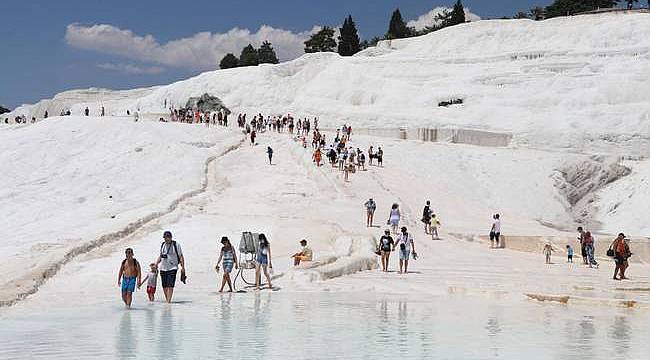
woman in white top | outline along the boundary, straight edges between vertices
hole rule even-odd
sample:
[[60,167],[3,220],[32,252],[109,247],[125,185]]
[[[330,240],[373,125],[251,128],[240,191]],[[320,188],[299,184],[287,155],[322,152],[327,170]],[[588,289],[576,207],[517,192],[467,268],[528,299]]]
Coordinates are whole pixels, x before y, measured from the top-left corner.
[[395,202],[392,206],[389,217],[388,224],[391,225],[393,233],[396,235],[399,224],[401,217],[401,215],[399,209],[399,205]]

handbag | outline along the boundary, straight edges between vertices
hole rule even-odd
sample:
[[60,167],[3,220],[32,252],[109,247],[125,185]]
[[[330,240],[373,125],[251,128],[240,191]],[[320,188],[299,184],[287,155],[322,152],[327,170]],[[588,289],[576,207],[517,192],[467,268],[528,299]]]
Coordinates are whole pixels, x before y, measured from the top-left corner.
[[615,255],[615,251],[611,248],[609,248],[606,253],[607,256],[610,257],[614,257]]

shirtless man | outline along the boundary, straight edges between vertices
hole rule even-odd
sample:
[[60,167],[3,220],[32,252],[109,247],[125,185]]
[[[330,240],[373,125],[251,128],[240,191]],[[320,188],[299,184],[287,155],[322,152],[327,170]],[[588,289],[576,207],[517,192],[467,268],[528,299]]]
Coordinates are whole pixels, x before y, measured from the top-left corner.
[[128,309],[131,307],[132,299],[132,295],[137,284],[138,288],[141,284],[141,268],[139,262],[134,257],[133,249],[127,248],[125,251],[126,259],[123,260],[120,267],[118,277],[118,286],[121,286],[122,299]]

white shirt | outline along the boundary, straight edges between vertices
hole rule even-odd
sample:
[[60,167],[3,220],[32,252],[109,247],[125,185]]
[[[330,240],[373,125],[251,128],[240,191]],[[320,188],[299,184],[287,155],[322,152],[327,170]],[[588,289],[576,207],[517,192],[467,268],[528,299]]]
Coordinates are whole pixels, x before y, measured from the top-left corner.
[[160,270],[163,271],[168,271],[178,269],[178,259],[183,255],[182,250],[180,244],[176,241],[176,248],[178,251],[178,255],[177,257],[173,243],[168,243],[170,244],[165,243],[161,246],[161,250],[160,254],[167,254],[166,258],[161,257]]
[[399,234],[397,238],[397,242],[396,244],[397,248],[401,248],[400,244],[405,244],[405,250],[407,251],[411,251],[411,244],[413,241],[413,239],[409,232],[405,237],[404,234]]
[[500,233],[500,219],[495,219],[493,223],[493,227],[492,231],[496,233]]

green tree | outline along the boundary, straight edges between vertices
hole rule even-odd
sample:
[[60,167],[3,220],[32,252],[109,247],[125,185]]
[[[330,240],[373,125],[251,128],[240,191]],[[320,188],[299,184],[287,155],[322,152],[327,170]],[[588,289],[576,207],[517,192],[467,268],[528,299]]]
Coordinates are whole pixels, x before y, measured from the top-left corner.
[[573,15],[582,12],[595,10],[601,8],[611,8],[616,6],[619,2],[619,0],[555,0],[552,4],[546,7],[546,18]]
[[464,7],[461,1],[462,0],[457,0],[456,4],[455,4],[451,13],[451,24],[448,26],[451,26],[465,23],[466,19]]
[[537,21],[544,20],[546,16],[546,12],[545,8],[537,6],[530,9],[530,14],[532,19]]
[[234,54],[230,53],[227,53],[222,59],[219,64],[221,69],[225,69],[238,67],[239,65],[239,60]]
[[264,41],[261,46],[258,52],[259,56],[259,64],[264,63],[277,64],[279,61],[272,45],[269,41]]
[[2,114],[7,113],[11,111],[10,109],[3,107],[5,106],[0,106],[0,114]]
[[254,48],[250,43],[242,51],[239,60],[239,66],[257,66],[259,63],[259,57],[258,50]]
[[446,10],[436,16],[435,19],[438,24],[432,29],[433,31],[456,25],[461,24],[466,22],[465,12],[461,0],[458,0],[451,11]]
[[351,56],[355,54],[361,50],[360,40],[356,26],[350,14],[344,21],[343,25],[340,29],[340,35],[338,38],[338,53],[342,56]]
[[392,14],[389,25],[388,31],[385,37],[387,39],[395,39],[404,38],[412,36],[413,31],[407,26],[403,19],[398,7]]
[[527,19],[529,18],[529,14],[525,12],[520,11],[513,17],[516,19]]
[[329,52],[335,52],[336,50],[337,44],[334,38],[334,29],[326,26],[319,31],[311,36],[310,39],[304,42],[305,46],[304,53]]

